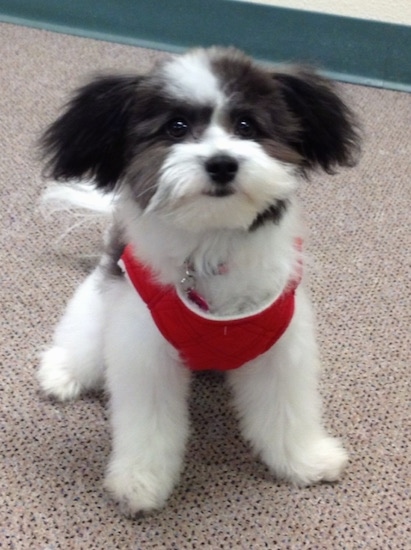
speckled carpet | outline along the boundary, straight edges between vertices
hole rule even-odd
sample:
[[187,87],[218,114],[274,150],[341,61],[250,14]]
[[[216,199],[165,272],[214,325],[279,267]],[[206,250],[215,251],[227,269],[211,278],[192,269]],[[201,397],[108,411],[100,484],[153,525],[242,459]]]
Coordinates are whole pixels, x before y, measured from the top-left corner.
[[51,332],[69,295],[93,264],[90,253],[99,243],[99,229],[75,228],[69,239],[58,242],[65,229],[65,219],[43,220],[35,206],[43,185],[32,145],[43,127],[52,120],[68,93],[86,74],[100,70],[144,71],[162,53],[26,28],[0,24],[0,159],[1,228],[0,253],[1,304],[0,349],[1,405],[0,548],[41,550],[185,549],[214,548],[265,549],[411,549],[410,516],[411,456],[410,452],[411,286],[411,95],[351,85],[341,86],[350,103],[360,116],[366,133],[363,159],[358,167],[333,177],[321,176],[302,187],[300,193],[311,237],[307,245],[312,261],[310,281],[318,316],[318,328],[324,367],[321,387],[329,430],[343,439],[352,459],[342,481],[299,490],[273,479],[240,438],[227,391],[219,375],[203,374],[195,379],[191,404],[192,431],[183,478],[164,511],[136,520],[124,519],[102,490],[102,477],[110,446],[105,398],[93,395],[68,405],[49,401],[40,394],[34,375],[39,353],[50,341]]

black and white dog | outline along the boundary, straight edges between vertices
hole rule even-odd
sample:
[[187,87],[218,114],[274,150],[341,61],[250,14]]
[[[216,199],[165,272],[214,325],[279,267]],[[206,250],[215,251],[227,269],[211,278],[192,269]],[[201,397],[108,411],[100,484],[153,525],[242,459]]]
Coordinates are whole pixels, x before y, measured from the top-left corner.
[[[348,461],[340,442],[328,436],[323,427],[317,386],[319,363],[310,303],[300,282],[302,270],[301,228],[294,194],[300,180],[318,167],[331,174],[337,166],[354,166],[360,142],[354,117],[335,91],[332,84],[308,68],[288,66],[273,69],[261,67],[235,49],[199,49],[166,60],[143,76],[102,76],[78,90],[62,114],[41,138],[49,176],[57,180],[91,180],[97,209],[99,190],[112,197],[108,243],[99,265],[77,290],[56,330],[52,347],[44,353],[38,376],[44,392],[61,400],[77,398],[81,393],[104,385],[110,394],[113,447],[104,485],[128,515],[162,507],[181,473],[189,427],[187,403],[191,371],[209,369],[226,370],[244,436],[274,475],[300,485],[336,480]],[[56,194],[80,205],[82,192],[62,185]]]

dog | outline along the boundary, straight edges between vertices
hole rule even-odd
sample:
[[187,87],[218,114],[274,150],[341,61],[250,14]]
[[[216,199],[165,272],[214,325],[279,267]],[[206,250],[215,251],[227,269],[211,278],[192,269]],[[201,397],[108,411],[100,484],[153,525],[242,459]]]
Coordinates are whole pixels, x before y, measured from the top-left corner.
[[110,398],[112,449],[104,485],[126,516],[162,508],[176,485],[182,468],[189,427],[187,403],[192,372],[209,369],[225,370],[243,436],[275,477],[300,486],[338,479],[349,459],[340,442],[327,434],[323,426],[318,384],[319,363],[312,309],[303,285],[303,232],[295,196],[298,185],[318,168],[332,175],[338,167],[356,165],[361,136],[356,119],[330,81],[305,65],[264,67],[234,48],[197,49],[165,59],[145,75],[99,75],[76,91],[62,113],[41,137],[46,176],[60,182],[59,194],[75,204],[68,181],[84,181],[95,197],[88,207],[98,209],[98,194],[108,197],[110,222],[103,255],[96,268],[76,291],[56,329],[52,345],[42,356],[38,377],[43,392],[60,400],[70,400],[97,388],[106,388]]

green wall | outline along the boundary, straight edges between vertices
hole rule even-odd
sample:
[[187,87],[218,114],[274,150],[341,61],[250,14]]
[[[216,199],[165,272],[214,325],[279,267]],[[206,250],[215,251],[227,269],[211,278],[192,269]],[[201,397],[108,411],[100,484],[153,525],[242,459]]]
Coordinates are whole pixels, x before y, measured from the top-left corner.
[[299,61],[311,63],[321,68],[330,76],[345,81],[411,91],[411,26],[406,26],[274,7],[231,0],[0,0],[0,20],[25,25],[112,41],[174,51],[179,51],[191,46],[216,44],[237,46],[259,59],[276,62],[281,61]]

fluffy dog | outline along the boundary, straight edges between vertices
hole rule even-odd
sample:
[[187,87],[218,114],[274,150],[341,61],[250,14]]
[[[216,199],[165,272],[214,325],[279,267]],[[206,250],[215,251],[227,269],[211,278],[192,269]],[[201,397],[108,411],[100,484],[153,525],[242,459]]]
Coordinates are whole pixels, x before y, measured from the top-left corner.
[[[316,168],[331,174],[337,166],[354,166],[358,149],[358,133],[355,119],[330,82],[307,67],[286,66],[275,69],[260,66],[235,49],[199,49],[165,60],[146,75],[99,76],[77,91],[61,115],[48,129],[41,140],[48,177],[61,181],[86,179],[98,190],[113,197],[111,223],[102,261],[76,291],[55,331],[52,347],[44,353],[38,376],[44,392],[61,400],[74,399],[82,393],[105,385],[111,401],[112,451],[104,485],[128,515],[162,507],[180,476],[189,429],[187,401],[192,370],[225,369],[244,436],[275,476],[302,485],[338,479],[348,460],[339,441],[328,436],[323,428],[317,387],[319,364],[311,307],[300,281],[302,272],[301,228],[294,194],[299,182]],[[70,188],[59,192],[70,200]]]

